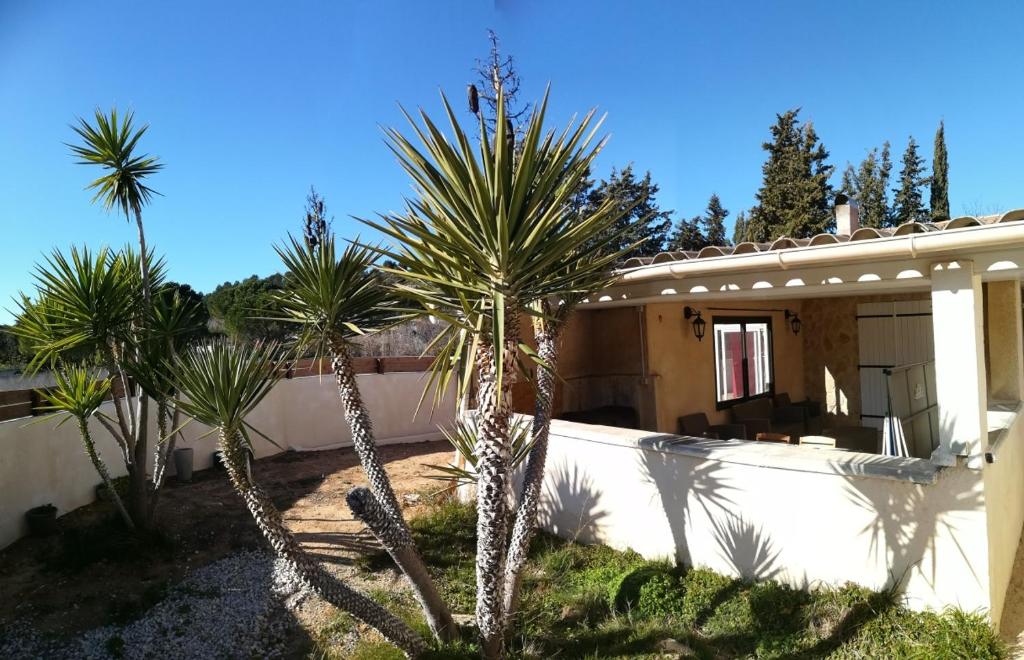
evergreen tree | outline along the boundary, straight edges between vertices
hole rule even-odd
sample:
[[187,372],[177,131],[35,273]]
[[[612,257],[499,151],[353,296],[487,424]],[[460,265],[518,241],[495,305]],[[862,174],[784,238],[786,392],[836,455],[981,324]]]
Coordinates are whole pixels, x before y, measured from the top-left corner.
[[748,236],[749,222],[745,211],[740,211],[735,220],[732,239],[732,243],[736,245],[749,240]]
[[922,222],[928,220],[929,212],[924,208],[921,187],[929,181],[923,176],[924,168],[924,160],[918,153],[917,143],[911,135],[908,141],[907,148],[903,156],[898,189],[895,194],[893,208],[893,223],[897,225],[913,221]]
[[932,222],[947,220],[950,218],[948,190],[948,156],[944,136],[944,122],[941,121],[935,135],[930,192],[930,213]]
[[690,220],[681,217],[669,242],[669,247],[671,250],[694,251],[698,251],[709,244],[700,227],[700,223],[702,219],[698,216]]
[[811,122],[801,125],[798,118],[799,108],[777,115],[777,122],[771,127],[772,141],[762,144],[769,157],[763,167],[763,184],[757,195],[758,205],[752,210],[748,231],[749,239],[759,241],[769,241],[782,236],[807,237],[827,231],[835,226],[831,208],[832,189],[829,180],[834,168],[826,162],[829,154],[820,141]]
[[877,228],[891,226],[891,212],[888,200],[888,190],[891,171],[890,144],[885,142],[880,152],[876,147],[872,149],[856,171],[849,165],[844,172],[841,190],[844,194],[858,202],[860,210],[860,222],[862,226]]
[[[638,241],[644,241],[623,257],[644,256],[653,256],[667,247],[671,226],[670,211],[662,211],[654,199],[660,187],[653,182],[649,171],[641,179],[637,179],[630,164],[621,170],[613,170],[610,177],[588,192],[584,212],[588,215],[594,213],[608,198],[613,199],[624,209],[633,206],[610,229],[599,234],[594,240],[600,242],[610,252],[619,251]],[[625,233],[615,238],[615,234],[624,229]]]
[[712,194],[709,200],[707,208],[702,219],[703,233],[708,245],[719,246],[727,245],[724,222],[730,213],[721,204],[720,199],[717,194]]

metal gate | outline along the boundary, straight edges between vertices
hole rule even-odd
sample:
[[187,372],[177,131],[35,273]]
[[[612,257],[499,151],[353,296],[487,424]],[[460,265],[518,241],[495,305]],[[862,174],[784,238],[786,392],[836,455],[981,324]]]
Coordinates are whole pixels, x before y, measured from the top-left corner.
[[[861,389],[861,425],[880,429],[889,408],[889,389],[893,390],[893,408],[903,422],[911,454],[928,456],[936,439],[937,410],[934,398],[934,342],[930,300],[876,303],[862,303],[858,305],[859,366]],[[893,376],[897,383],[886,383]]]

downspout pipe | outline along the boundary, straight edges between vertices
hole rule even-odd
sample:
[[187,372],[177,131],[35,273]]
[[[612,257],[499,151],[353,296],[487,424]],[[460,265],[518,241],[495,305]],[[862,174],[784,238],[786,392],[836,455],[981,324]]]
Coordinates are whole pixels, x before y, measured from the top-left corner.
[[866,261],[910,259],[930,257],[963,257],[972,250],[1024,248],[1024,222],[1013,222],[1000,225],[989,225],[919,234],[910,234],[905,237],[895,238],[890,237],[826,245],[804,247],[738,256],[734,255],[665,263],[620,272],[617,283],[630,283],[672,278],[681,279],[689,275],[778,270],[800,267],[849,264]]

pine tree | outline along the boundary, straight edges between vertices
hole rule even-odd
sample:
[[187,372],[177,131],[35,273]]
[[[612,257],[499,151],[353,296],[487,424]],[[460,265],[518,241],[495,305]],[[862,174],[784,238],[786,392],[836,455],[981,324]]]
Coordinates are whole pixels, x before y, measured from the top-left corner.
[[941,121],[935,135],[930,193],[930,215],[933,222],[950,219],[948,191],[948,156],[944,136],[944,122]]
[[700,223],[702,218],[698,216],[690,220],[681,217],[669,242],[669,249],[673,250],[690,251],[698,251],[709,244],[700,227]]
[[749,222],[745,211],[740,211],[736,217],[733,230],[732,243],[736,245],[749,240],[748,236]]
[[717,194],[712,194],[709,200],[707,208],[702,219],[703,233],[705,239],[708,245],[718,246],[722,246],[727,244],[725,233],[725,227],[724,222],[730,213],[722,205],[720,199]]
[[[620,170],[613,170],[609,178],[588,193],[584,214],[592,214],[609,198],[614,199],[623,209],[632,206],[609,230],[598,235],[594,240],[600,242],[608,252],[619,251],[638,241],[644,241],[623,257],[652,256],[664,250],[667,246],[671,229],[670,211],[662,211],[654,199],[660,187],[653,182],[649,170],[642,179],[637,179],[630,165]],[[616,238],[615,234],[624,229],[624,233]]]
[[752,210],[748,233],[750,239],[763,242],[772,240],[781,236],[806,237],[830,230],[834,225],[830,206],[832,190],[829,180],[834,168],[826,162],[829,154],[820,141],[811,122],[801,125],[798,118],[799,108],[777,115],[776,124],[771,127],[772,141],[762,144],[769,157],[763,167],[763,184],[757,195],[758,205]]
[[924,168],[924,160],[918,153],[917,143],[911,135],[902,160],[902,168],[900,173],[899,188],[895,193],[893,208],[893,224],[898,225],[911,221],[922,222],[928,220],[928,211],[924,208],[921,187],[929,181],[923,176]]

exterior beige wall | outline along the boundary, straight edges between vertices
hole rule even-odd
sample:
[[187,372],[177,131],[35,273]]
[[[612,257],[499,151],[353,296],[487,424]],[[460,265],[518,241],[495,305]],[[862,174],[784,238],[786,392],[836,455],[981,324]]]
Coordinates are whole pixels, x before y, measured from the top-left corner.
[[1021,380],[1024,374],[1021,356],[1021,347],[1018,328],[1021,323],[1021,298],[1020,281],[987,282],[984,286],[985,363],[988,380],[988,394],[990,399],[1001,401],[1018,401],[1021,397]]
[[[8,545],[25,533],[23,515],[29,508],[49,503],[56,505],[60,515],[92,502],[100,479],[85,454],[75,426],[69,423],[55,429],[53,417],[0,421],[0,548]],[[286,449],[317,450],[351,445],[351,438],[332,376],[312,377],[281,381],[248,419],[251,424]],[[441,437],[437,426],[450,424],[454,417],[454,396],[451,392],[431,415],[429,403],[414,417],[416,406],[425,384],[425,373],[388,373],[357,375],[361,391],[373,422],[377,440],[383,444],[432,440]],[[195,469],[211,467],[216,443],[214,435],[199,439],[208,429],[198,424],[189,424],[183,431],[188,441],[177,445],[194,448]],[[94,422],[91,427],[98,449],[114,476],[123,476],[125,471],[116,446],[105,430]],[[256,457],[263,457],[281,451],[264,439],[254,436]],[[168,469],[173,474],[173,462]]]
[[769,303],[747,302],[738,303],[710,302],[693,306],[701,311],[707,323],[706,337],[700,343],[694,336],[691,324],[683,318],[683,303],[650,304],[646,306],[649,368],[655,385],[657,412],[657,432],[676,433],[678,416],[705,411],[712,424],[729,422],[728,410],[717,411],[715,398],[714,347],[712,332],[712,319],[742,316],[768,316],[772,318],[775,393],[788,392],[795,401],[805,397],[803,344],[801,336],[793,334],[785,320],[783,311],[769,311],[788,309],[802,314],[802,301],[773,301]]
[[859,344],[857,308],[860,303],[928,299],[927,293],[820,298],[804,300],[801,317],[803,322],[802,332],[804,355],[804,381],[808,398],[821,402],[828,417],[828,425],[859,426],[861,409],[859,362]]
[[[671,438],[645,436],[643,432],[554,421],[552,429],[541,514],[543,528],[562,537],[632,549],[649,558],[667,558],[737,576],[774,579],[799,587],[842,584],[849,581],[879,590],[905,575],[904,592],[910,606],[918,609],[957,606],[969,611],[990,608],[990,592],[984,494],[979,473],[960,467],[941,470],[933,484],[916,483],[900,478],[850,475],[847,470],[865,470],[893,461],[908,470],[931,469],[921,459],[895,459],[786,446],[766,447],[749,442],[725,451],[730,457],[716,460],[718,450],[710,447],[704,455],[686,454],[686,449],[667,446]],[[746,447],[748,463],[733,457]]]
[[989,568],[991,609],[993,621],[1000,622],[1024,522],[1024,424],[1018,415],[1014,415],[1002,438],[994,448],[995,462],[984,466],[984,491],[988,530],[988,562]]

